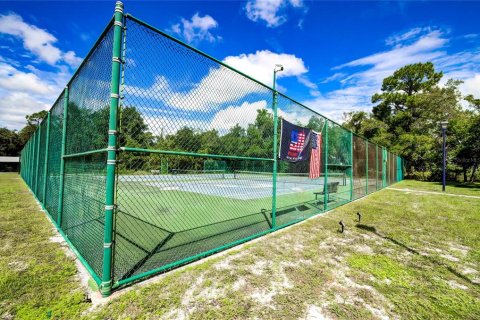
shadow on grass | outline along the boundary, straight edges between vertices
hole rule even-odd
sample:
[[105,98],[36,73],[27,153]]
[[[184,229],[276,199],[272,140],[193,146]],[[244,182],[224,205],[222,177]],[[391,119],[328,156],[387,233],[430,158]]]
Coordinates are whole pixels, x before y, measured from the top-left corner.
[[393,238],[382,234],[377,231],[375,227],[367,225],[361,224],[357,224],[356,227],[363,230],[370,232],[381,238],[389,241],[401,247],[411,253],[417,255],[434,264],[438,266],[446,268],[449,272],[456,276],[473,285],[478,287],[480,284],[474,282],[464,275],[459,272],[451,266],[428,255],[421,254],[416,250]]

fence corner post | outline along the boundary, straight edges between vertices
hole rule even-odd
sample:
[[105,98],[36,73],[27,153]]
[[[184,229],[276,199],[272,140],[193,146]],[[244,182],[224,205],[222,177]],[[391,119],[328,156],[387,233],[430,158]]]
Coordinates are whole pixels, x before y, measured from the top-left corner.
[[102,278],[100,289],[102,296],[108,296],[111,294],[113,278],[112,271],[113,249],[113,224],[115,204],[115,178],[116,164],[117,142],[117,132],[119,97],[120,91],[121,59],[123,24],[123,2],[117,1],[115,6],[114,23],[113,49],[112,56],[112,71],[109,118],[106,178],[105,213],[104,234],[103,255]]

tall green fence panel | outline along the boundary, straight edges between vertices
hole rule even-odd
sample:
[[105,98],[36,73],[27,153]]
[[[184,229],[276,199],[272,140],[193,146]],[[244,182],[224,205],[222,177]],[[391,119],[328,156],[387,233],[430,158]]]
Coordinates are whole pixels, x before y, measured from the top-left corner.
[[367,160],[368,162],[367,153],[367,141],[362,138],[358,136],[354,135],[353,138],[353,195],[353,199],[357,199],[366,195],[367,193]]
[[47,142],[46,143],[47,133],[47,127],[48,123],[46,117],[40,125],[40,136],[38,162],[38,170],[37,185],[36,190],[37,198],[42,201],[44,193],[43,186],[44,188],[44,174],[46,150]]
[[[331,209],[338,206],[351,201],[353,194],[353,141],[351,132],[331,121],[328,121],[327,154],[327,160],[326,164],[327,176],[326,200],[327,204],[327,209]],[[336,181],[332,178],[340,176],[342,181]]]
[[39,152],[38,148],[39,140],[39,129],[38,127],[34,134],[33,139],[32,152],[33,156],[32,161],[32,175],[31,188],[34,194],[36,195],[37,177],[38,160],[39,160],[38,154]]
[[377,145],[374,144],[369,142],[368,145],[367,151],[368,155],[367,154],[368,164],[368,175],[367,173],[368,179],[367,183],[368,187],[368,193],[371,193],[377,191],[378,187],[377,174],[378,170],[377,159],[378,161],[377,152]]
[[[279,95],[277,107],[279,115],[278,149],[282,154],[282,148],[287,148],[287,146],[281,144],[280,138],[282,129],[281,121],[285,121],[311,130],[309,143],[314,146],[307,157],[306,161],[292,162],[285,159],[279,159],[276,182],[276,220],[277,226],[285,225],[305,219],[324,210],[325,173],[323,163],[325,132],[326,118],[315,112],[306,108],[298,103],[283,95]],[[344,178],[341,176],[336,179],[342,183]],[[331,180],[334,181],[333,174]]]
[[103,246],[103,234],[105,199],[105,169],[106,157],[104,153],[69,158],[66,159],[65,166],[64,203],[63,208],[62,229],[68,238],[99,278],[102,272]]
[[[120,114],[119,143],[122,151],[119,156],[115,234],[114,279],[121,280],[158,268],[166,267],[199,254],[269,230],[272,224],[273,92],[268,88],[133,19],[126,19],[127,35],[125,57],[125,71]],[[209,165],[220,169],[205,170]],[[263,186],[252,191],[252,185]]]
[[106,153],[108,128],[111,74],[113,29],[109,28],[68,86],[65,159],[62,221],[61,226],[68,238],[91,267],[97,276],[101,277],[102,271],[105,198]]
[[46,186],[46,195],[44,204],[52,219],[58,223],[58,209],[60,181],[61,144],[62,140],[63,120],[64,94],[62,93],[53,106],[50,112],[50,127],[49,142],[48,164],[46,177],[47,181]]

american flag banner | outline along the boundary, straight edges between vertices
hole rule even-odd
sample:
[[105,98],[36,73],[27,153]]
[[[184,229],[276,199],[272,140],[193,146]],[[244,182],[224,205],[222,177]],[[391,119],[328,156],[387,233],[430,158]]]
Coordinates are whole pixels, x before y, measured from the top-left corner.
[[282,118],[281,129],[281,142],[279,155],[281,160],[285,160],[290,162],[294,162],[305,161],[309,159],[310,155],[310,136],[311,130],[307,128],[301,127],[293,124],[283,119]]
[[319,178],[320,176],[321,159],[322,137],[321,133],[319,133],[312,131],[311,134],[311,148],[310,159],[309,178],[312,179]]

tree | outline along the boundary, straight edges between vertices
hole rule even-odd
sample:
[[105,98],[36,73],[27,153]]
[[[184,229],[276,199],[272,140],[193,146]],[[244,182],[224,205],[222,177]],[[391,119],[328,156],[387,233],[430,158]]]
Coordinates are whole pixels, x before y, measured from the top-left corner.
[[[458,88],[460,81],[450,80],[444,85],[440,86],[439,82],[443,76],[441,72],[436,72],[432,63],[428,62],[404,66],[382,81],[381,93],[377,93],[372,96],[372,103],[376,104],[373,108],[371,113],[360,111],[345,114],[345,126],[362,135],[374,142],[387,147],[393,152],[399,154],[407,161],[407,174],[419,172],[424,178],[437,179],[441,176],[442,160],[442,141],[438,121],[449,120],[447,147],[449,151],[449,163],[455,163],[457,155],[470,153],[461,147],[468,144],[466,130],[471,126],[467,125],[471,118],[471,112],[462,109],[460,102],[462,98]],[[462,170],[466,171],[470,170],[471,165],[464,162]],[[475,104],[475,98],[469,97],[470,101]]]
[[373,115],[378,119],[389,124],[395,124],[395,127],[399,126],[408,133],[412,123],[420,116],[419,111],[421,107],[416,99],[418,94],[423,93],[427,93],[438,84],[443,75],[441,71],[436,73],[432,62],[418,63],[405,66],[394,72],[394,74],[384,79],[381,88],[382,93],[377,93],[372,96],[372,103],[379,103],[373,109]]
[[33,135],[37,128],[45,117],[47,116],[48,112],[44,110],[40,111],[32,114],[25,117],[27,121],[27,122],[26,126],[22,129],[20,130],[19,135],[22,145],[24,145],[30,138]]
[[22,145],[21,140],[18,134],[15,130],[10,130],[6,128],[0,128],[0,156],[18,156],[20,152]]

